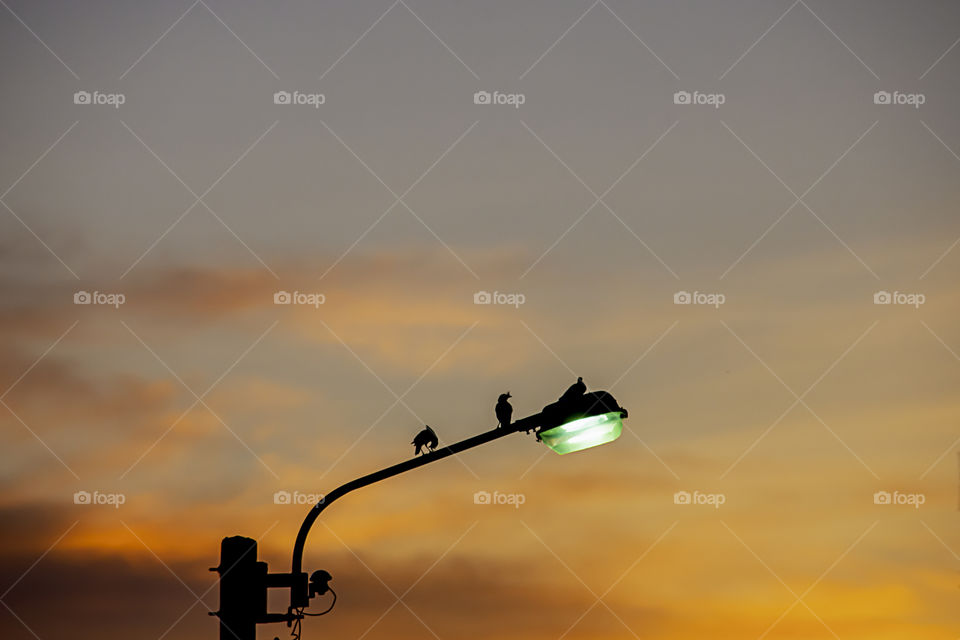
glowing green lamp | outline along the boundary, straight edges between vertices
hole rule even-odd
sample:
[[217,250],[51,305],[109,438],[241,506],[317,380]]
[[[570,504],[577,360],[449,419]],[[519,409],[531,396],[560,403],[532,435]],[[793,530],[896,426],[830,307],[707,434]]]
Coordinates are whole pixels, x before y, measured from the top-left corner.
[[606,391],[598,391],[571,398],[562,398],[557,402],[544,408],[542,414],[544,421],[538,433],[538,438],[552,450],[560,455],[593,447],[613,441],[621,436],[623,428],[623,418],[627,417],[627,411],[619,406],[615,399]]
[[589,448],[617,440],[622,433],[623,425],[620,412],[611,412],[603,414],[585,417],[573,420],[562,425],[540,432],[540,438],[549,448],[559,454],[564,454]]

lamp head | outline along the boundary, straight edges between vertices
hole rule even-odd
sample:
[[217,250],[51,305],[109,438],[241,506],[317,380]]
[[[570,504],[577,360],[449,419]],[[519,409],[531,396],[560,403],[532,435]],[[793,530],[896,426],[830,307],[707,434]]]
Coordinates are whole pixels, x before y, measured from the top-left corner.
[[616,440],[622,433],[622,419],[627,417],[628,412],[618,405],[612,395],[605,391],[595,391],[581,396],[559,401],[544,408],[541,414],[543,418],[537,436],[551,449],[559,454],[564,454],[589,448]]

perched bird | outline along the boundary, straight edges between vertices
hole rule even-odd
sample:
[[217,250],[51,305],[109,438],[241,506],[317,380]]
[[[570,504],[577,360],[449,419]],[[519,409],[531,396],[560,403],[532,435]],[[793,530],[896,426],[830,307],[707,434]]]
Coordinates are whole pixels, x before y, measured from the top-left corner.
[[513,410],[512,406],[507,400],[513,396],[508,392],[500,395],[495,408],[495,413],[498,420],[498,428],[509,426],[511,423],[512,414]]
[[415,445],[415,455],[421,454],[423,448],[431,452],[438,446],[439,441],[437,435],[429,425],[425,425],[425,428],[417,434],[411,444]]
[[567,389],[560,398],[560,401],[568,401],[584,395],[586,391],[586,386],[583,382],[582,377],[578,377],[576,382]]

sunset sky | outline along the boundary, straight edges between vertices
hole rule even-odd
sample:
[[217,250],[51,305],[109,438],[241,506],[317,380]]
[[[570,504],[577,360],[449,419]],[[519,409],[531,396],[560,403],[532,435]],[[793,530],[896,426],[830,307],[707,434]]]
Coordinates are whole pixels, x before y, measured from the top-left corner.
[[[0,516],[0,637],[12,640],[177,639],[216,638],[218,544],[228,534],[255,537],[272,571],[288,571],[294,536],[309,506],[275,502],[276,491],[310,496],[413,455],[410,440],[427,423],[448,444],[494,427],[496,396],[510,390],[516,418],[537,412],[581,376],[591,390],[608,389],[631,414],[618,442],[560,457],[529,436],[515,435],[350,495],[322,514],[307,543],[305,569],[328,569],[339,599],[331,615],[304,621],[304,638],[597,640],[643,638],[948,639],[960,636],[960,323],[960,5],[949,1],[811,0],[510,2],[239,0],[132,1],[0,0]],[[475,504],[478,490],[523,504]],[[284,625],[265,625],[259,638],[289,637]],[[493,304],[474,304],[477,292],[499,293]],[[275,304],[279,292],[299,293],[293,304]],[[280,591],[270,597],[274,611],[287,608]]]

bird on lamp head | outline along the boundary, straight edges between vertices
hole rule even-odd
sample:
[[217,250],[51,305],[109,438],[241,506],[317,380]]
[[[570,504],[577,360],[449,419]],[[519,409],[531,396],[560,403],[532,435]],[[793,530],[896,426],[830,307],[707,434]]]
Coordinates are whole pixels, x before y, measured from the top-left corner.
[[439,442],[437,434],[434,431],[429,425],[425,425],[425,428],[417,434],[411,444],[415,445],[415,455],[419,455],[424,450],[431,452],[438,446]]
[[511,423],[513,409],[508,400],[513,396],[508,392],[499,396],[495,409],[495,413],[498,421],[498,428],[509,426]]
[[565,402],[579,397],[584,395],[586,391],[586,386],[583,382],[582,377],[578,377],[577,382],[570,386],[562,395],[559,400]]

